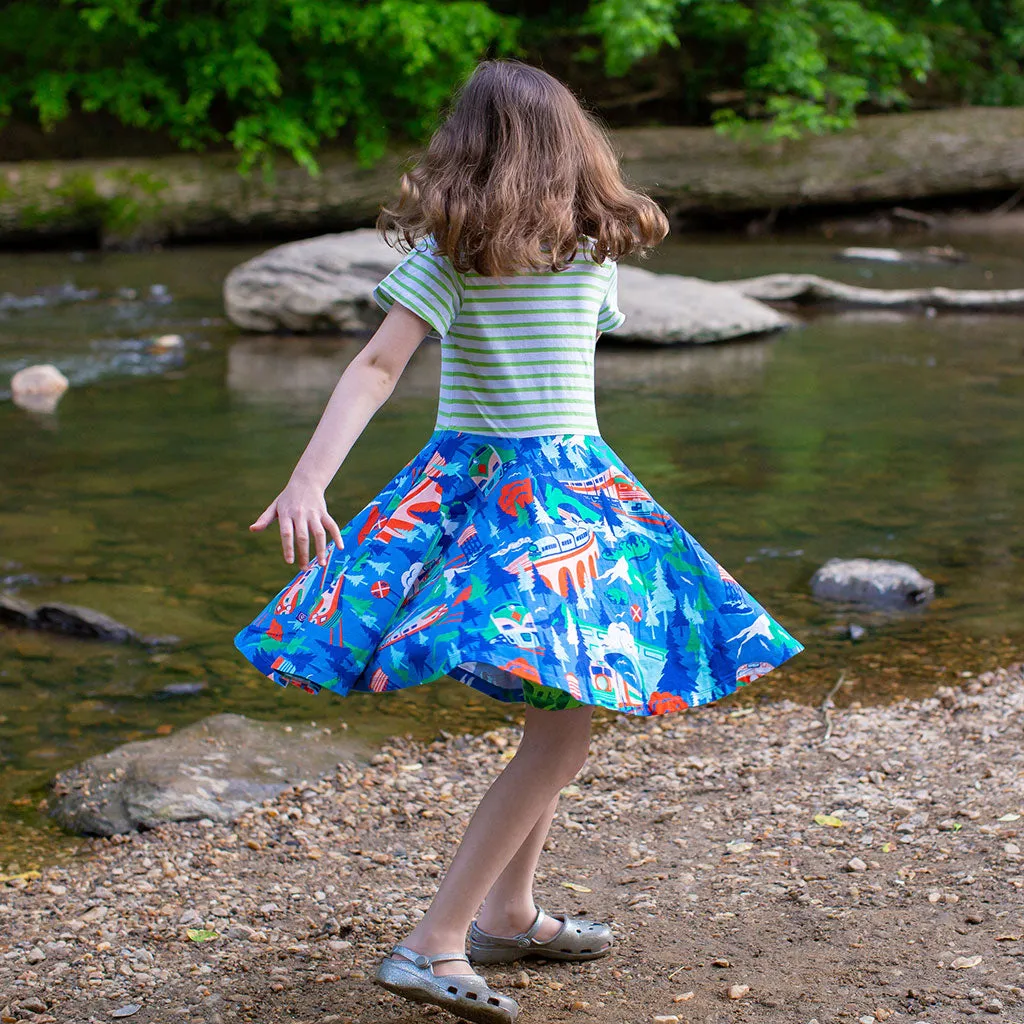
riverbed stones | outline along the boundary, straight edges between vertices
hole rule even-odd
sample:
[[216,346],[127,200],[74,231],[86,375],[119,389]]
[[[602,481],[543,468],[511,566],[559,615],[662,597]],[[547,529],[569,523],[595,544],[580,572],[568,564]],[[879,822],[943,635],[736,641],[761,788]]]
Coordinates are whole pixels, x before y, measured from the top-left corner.
[[15,373],[11,380],[11,396],[15,404],[30,411],[48,413],[53,412],[62,396],[69,386],[68,378],[53,364],[38,364],[23,368]]
[[818,569],[811,580],[811,588],[815,597],[823,600],[864,604],[882,608],[896,609],[920,606],[931,601],[935,593],[935,583],[909,564],[892,560],[859,558],[855,559],[831,559]]
[[361,747],[353,741],[332,736],[328,730],[255,721],[236,714],[217,714],[168,737],[128,743],[59,774],[54,783],[57,800],[52,813],[62,826],[77,833],[108,836],[156,826],[166,822],[208,819],[212,822],[231,822],[245,810],[302,781],[313,780],[340,762],[361,755]]
[[[403,257],[385,243],[375,231],[364,229],[280,245],[233,269],[224,283],[224,299],[227,316],[242,330],[262,332],[371,331],[383,317],[372,297],[372,289]],[[627,319],[614,340],[656,344],[707,343],[779,331],[794,323],[788,316],[728,286],[675,275],[659,274],[629,266],[620,266],[619,304]]]

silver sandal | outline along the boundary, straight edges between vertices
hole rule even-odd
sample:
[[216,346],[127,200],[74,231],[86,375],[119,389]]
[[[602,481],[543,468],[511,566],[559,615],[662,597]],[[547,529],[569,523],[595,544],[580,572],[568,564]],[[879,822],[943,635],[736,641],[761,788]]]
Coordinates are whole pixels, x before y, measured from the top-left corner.
[[381,964],[375,978],[376,983],[394,993],[416,1002],[433,1004],[443,1008],[463,1019],[479,1024],[511,1024],[517,1019],[519,1007],[515,1000],[491,990],[486,981],[475,973],[436,975],[433,971],[433,964],[440,962],[468,959],[464,952],[441,953],[430,956],[416,952],[403,945],[397,945]]
[[562,928],[550,939],[542,941],[535,938],[546,912],[538,908],[536,919],[527,931],[511,937],[495,936],[481,930],[474,920],[469,931],[469,958],[471,962],[491,964],[512,962],[527,957],[541,957],[551,960],[579,962],[592,960],[607,955],[613,946],[613,935],[607,924],[572,917],[562,912],[550,913],[549,916],[562,921]]

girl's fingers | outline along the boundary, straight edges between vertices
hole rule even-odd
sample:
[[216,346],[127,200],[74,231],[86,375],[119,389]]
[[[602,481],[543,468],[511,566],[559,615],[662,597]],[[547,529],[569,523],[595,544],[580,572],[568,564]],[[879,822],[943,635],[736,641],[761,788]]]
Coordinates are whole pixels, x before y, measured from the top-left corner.
[[294,527],[291,519],[283,516],[280,520],[280,529],[283,555],[286,563],[291,564],[294,560]]
[[276,499],[264,511],[258,518],[249,528],[251,532],[257,532],[266,528],[274,519],[276,515]]
[[337,546],[338,550],[342,550],[344,546],[339,525],[336,522],[326,511],[322,516],[321,521]]
[[305,565],[309,560],[309,537],[307,527],[305,520],[300,519],[295,522],[295,553],[300,565]]
[[325,532],[320,522],[316,520],[311,520],[309,524],[310,533],[315,545],[315,553],[317,562],[322,566],[327,563],[326,552],[327,540]]

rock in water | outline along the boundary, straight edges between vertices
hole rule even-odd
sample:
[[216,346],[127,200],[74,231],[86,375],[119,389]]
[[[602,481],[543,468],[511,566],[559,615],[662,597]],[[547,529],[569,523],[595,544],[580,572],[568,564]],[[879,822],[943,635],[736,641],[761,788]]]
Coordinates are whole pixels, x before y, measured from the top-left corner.
[[35,610],[35,627],[47,630],[65,633],[85,638],[117,643],[124,643],[137,640],[138,636],[133,630],[114,619],[100,612],[85,607],[59,603],[43,604]]
[[11,392],[14,403],[30,411],[50,413],[54,411],[60,399],[69,386],[68,380],[60,370],[51,364],[39,364],[23,368],[14,374],[11,380]]
[[385,243],[374,229],[363,229],[346,233],[322,236],[275,247],[233,269],[224,282],[225,311],[233,323],[245,330],[262,332],[279,331],[309,332],[321,330],[365,331],[375,329],[383,315],[372,298],[372,288],[397,265],[402,256]]
[[[403,257],[385,243],[374,230],[365,229],[281,245],[233,269],[224,283],[224,298],[227,315],[242,330],[310,332],[319,330],[370,331],[378,325],[382,316],[372,297],[372,289]],[[620,266],[619,304],[626,317],[625,326],[614,334],[615,339],[660,344],[715,342],[776,331],[793,325],[792,319],[731,287],[676,275],[657,274],[629,266]]]
[[301,781],[312,780],[342,761],[366,754],[356,742],[332,736],[321,729],[255,721],[236,714],[216,714],[165,738],[128,743],[59,774],[53,785],[59,798],[52,812],[62,826],[77,833],[107,836],[155,826],[165,822],[205,819],[228,822],[249,808]]
[[935,584],[909,564],[890,560],[860,559],[832,559],[819,568],[811,580],[812,591],[816,597],[826,600],[861,603],[886,608],[903,608],[922,605],[934,598]]
[[684,343],[699,344],[725,341],[782,330],[794,324],[789,317],[727,285],[714,283],[695,278],[656,273],[625,265],[619,268],[619,306],[627,318],[622,327],[609,337],[614,341],[632,341],[650,344],[667,345]]
[[34,606],[11,594],[0,594],[0,623],[26,628],[37,627],[36,610]]

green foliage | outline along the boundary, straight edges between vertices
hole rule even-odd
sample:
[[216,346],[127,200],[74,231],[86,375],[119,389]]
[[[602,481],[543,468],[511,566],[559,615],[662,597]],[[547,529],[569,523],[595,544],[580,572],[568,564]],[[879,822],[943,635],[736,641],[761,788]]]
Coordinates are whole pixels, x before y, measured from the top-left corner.
[[227,140],[240,152],[245,167],[282,150],[313,171],[315,148],[343,132],[367,163],[379,156],[389,135],[423,137],[452,88],[488,51],[507,52],[513,44],[516,22],[476,0],[384,0],[369,2],[334,0],[12,0],[0,12],[0,117],[33,113],[46,129],[67,117],[73,108],[111,114],[125,125],[165,133],[187,150]]
[[[876,0],[642,0],[594,0],[588,27],[604,36],[605,68],[613,76],[666,45],[687,49],[698,79],[715,85],[730,84],[727,59],[739,55],[742,71],[738,81],[744,99],[742,107],[730,106],[715,112],[714,121],[729,131],[778,137],[797,137],[805,133],[836,130],[850,125],[858,108],[868,102],[884,108],[906,103],[905,83],[925,81],[934,55],[926,23],[906,27],[906,7],[928,4],[937,9],[944,0],[905,0],[901,3]],[[710,53],[714,73],[708,75],[705,62]]]
[[[428,133],[452,88],[486,55],[557,56],[557,46],[601,67],[608,77],[671,75],[667,104],[709,119],[731,133],[786,139],[844,128],[863,110],[897,108],[918,100],[930,103],[1024,104],[1024,0],[588,0],[561,0],[540,6],[532,0],[171,0],[10,0],[0,8],[0,117],[34,118],[49,129],[77,110],[109,114],[125,125],[164,134],[186,150],[230,142],[247,168],[282,152],[314,171],[317,147],[340,137],[369,164],[392,138],[422,139]],[[523,40],[540,49],[520,52]]]

